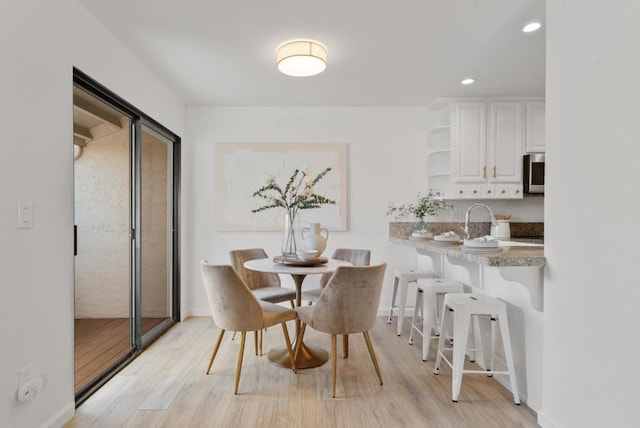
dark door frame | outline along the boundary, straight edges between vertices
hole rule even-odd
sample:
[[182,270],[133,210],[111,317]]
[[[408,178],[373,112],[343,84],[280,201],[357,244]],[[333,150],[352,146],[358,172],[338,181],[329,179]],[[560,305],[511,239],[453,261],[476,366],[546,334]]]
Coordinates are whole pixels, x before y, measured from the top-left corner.
[[[131,322],[132,336],[131,351],[116,362],[114,366],[76,393],[76,408],[137,356],[172,325],[180,320],[180,193],[181,138],[146,114],[74,66],[73,71],[73,84],[126,115],[130,118],[131,151],[130,155],[132,160],[130,172],[132,186],[131,193],[131,247],[132,253],[131,286]],[[140,154],[142,130],[143,125],[172,142],[172,168],[173,172],[171,241],[172,246],[171,273],[171,314],[169,318],[151,330],[142,338],[140,302],[141,293],[140,270],[140,245],[141,239],[140,220],[140,198],[141,193],[140,178]]]

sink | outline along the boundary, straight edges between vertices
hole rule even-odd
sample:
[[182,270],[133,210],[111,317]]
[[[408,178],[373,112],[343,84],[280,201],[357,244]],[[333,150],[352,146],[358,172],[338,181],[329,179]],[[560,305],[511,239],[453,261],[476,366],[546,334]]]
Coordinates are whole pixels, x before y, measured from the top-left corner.
[[498,244],[499,244],[500,247],[505,247],[507,246],[514,247],[518,246],[523,247],[542,247],[545,245],[541,244],[524,242],[514,241],[504,241],[500,240]]

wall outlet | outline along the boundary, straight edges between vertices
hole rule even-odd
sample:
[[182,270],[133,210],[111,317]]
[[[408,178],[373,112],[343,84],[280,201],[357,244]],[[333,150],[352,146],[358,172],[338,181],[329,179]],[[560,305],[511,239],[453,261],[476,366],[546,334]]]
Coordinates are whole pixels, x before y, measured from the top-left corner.
[[41,391],[43,387],[43,381],[41,377],[34,377],[21,384],[18,390],[17,394],[17,398],[19,402],[23,402],[28,401],[36,397]]
[[30,364],[18,371],[18,377],[19,385],[17,393],[17,398],[19,402],[24,402],[33,399],[43,389],[43,380],[41,376],[36,376],[33,368],[33,364]]

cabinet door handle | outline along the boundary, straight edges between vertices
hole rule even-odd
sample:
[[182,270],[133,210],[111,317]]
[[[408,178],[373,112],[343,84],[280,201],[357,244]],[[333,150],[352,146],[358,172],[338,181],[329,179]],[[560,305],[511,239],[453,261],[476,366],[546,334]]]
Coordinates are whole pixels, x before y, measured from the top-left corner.
[[493,168],[493,178],[496,178],[497,174],[497,168],[495,165]]
[[487,165],[483,166],[483,178],[486,178],[486,166]]

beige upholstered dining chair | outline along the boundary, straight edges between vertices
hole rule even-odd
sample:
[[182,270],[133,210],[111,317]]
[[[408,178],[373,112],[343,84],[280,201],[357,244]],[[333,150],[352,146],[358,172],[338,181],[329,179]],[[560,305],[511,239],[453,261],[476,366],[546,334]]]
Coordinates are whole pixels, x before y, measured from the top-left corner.
[[206,371],[208,375],[226,330],[242,332],[236,371],[235,388],[234,393],[237,395],[242,364],[245,340],[247,331],[257,331],[281,323],[293,370],[296,371],[295,363],[286,321],[295,320],[296,314],[294,310],[267,302],[258,300],[252,293],[233,267],[229,265],[213,265],[204,260],[201,263],[201,270],[205,289],[214,322],[221,330]]
[[230,259],[232,265],[249,288],[258,299],[274,303],[289,301],[293,309],[294,305],[294,300],[296,297],[296,290],[281,286],[280,278],[277,274],[254,271],[245,268],[244,263],[250,260],[269,258],[264,249],[260,248],[247,249],[233,250],[229,252]]
[[[355,266],[366,266],[370,264],[371,251],[367,249],[356,249],[338,248],[333,253],[332,258],[349,262]],[[320,281],[321,288],[311,289],[302,293],[302,299],[307,301],[311,304],[317,302],[323,290],[333,273],[323,274]],[[348,335],[343,335],[343,352],[344,358],[348,358],[348,352],[349,348],[348,343]]]
[[[366,249],[357,249],[338,248],[334,252],[331,258],[334,259],[350,262],[353,266],[364,266],[370,264],[371,251]],[[327,284],[333,273],[328,273],[321,276],[320,281],[321,288],[304,291],[301,298],[312,303],[317,301],[323,289]]]
[[[281,286],[280,277],[276,274],[249,270],[244,267],[244,263],[250,260],[269,258],[264,249],[260,248],[247,249],[233,250],[229,252],[231,264],[252,292],[256,298],[272,303],[277,303],[289,301],[291,308],[295,308],[294,301],[296,297],[296,290]],[[262,330],[255,333],[255,340],[256,354],[262,355]],[[235,331],[232,338],[235,338]]]
[[332,366],[332,395],[335,399],[337,362],[336,339],[338,334],[345,335],[362,332],[380,383],[383,384],[382,376],[370,339],[368,331],[372,329],[376,320],[386,263],[370,266],[341,266],[337,268],[315,304],[296,308],[298,318],[301,322],[301,328],[297,339],[296,354],[301,350],[299,344],[303,342],[303,337],[307,325],[316,330],[331,334]]

